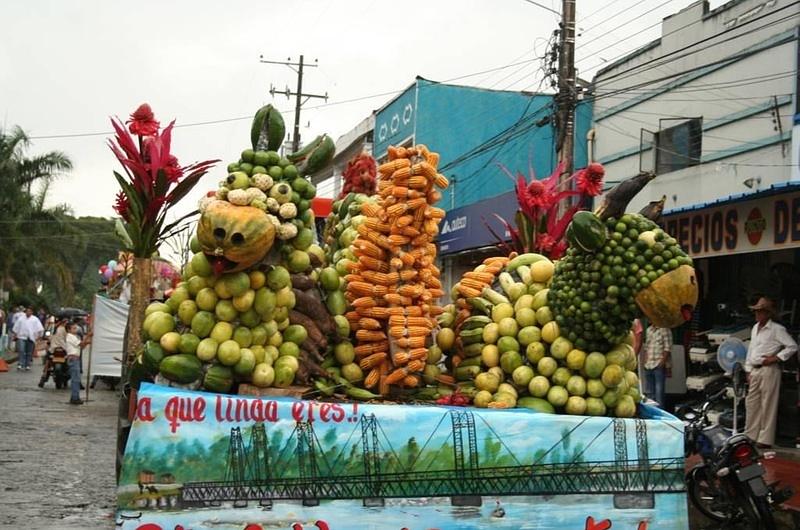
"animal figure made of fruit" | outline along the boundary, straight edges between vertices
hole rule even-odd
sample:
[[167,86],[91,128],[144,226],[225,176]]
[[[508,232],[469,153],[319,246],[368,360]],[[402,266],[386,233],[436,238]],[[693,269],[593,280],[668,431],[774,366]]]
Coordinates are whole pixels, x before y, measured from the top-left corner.
[[653,177],[641,174],[608,193],[596,212],[576,211],[565,229],[565,254],[555,262],[536,252],[489,258],[472,271],[465,273],[453,289],[454,305],[439,318],[438,352],[448,355],[447,363],[459,391],[470,396],[475,406],[502,408],[520,406],[544,412],[589,415],[635,416],[640,399],[637,363],[630,332],[633,319],[644,314],[656,326],[675,327],[688,319],[699,294],[691,259],[661,227],[641,214],[624,213],[629,200]]
[[228,165],[228,175],[198,205],[201,213],[195,238],[191,241],[192,258],[183,271],[183,281],[176,286],[166,303],[154,302],[146,309],[142,332],[147,341],[134,366],[132,380],[154,380],[217,392],[237,392],[242,383],[258,387],[310,385],[313,378],[329,376],[321,366],[329,341],[337,332],[317,288],[317,279],[325,263],[324,251],[315,243],[314,216],[309,206],[317,191],[305,174],[322,168],[333,158],[332,141],[322,135],[300,154],[291,155],[301,166],[273,150],[282,144],[285,130],[279,111],[267,105],[256,113],[251,132],[251,145],[242,151],[239,160]]

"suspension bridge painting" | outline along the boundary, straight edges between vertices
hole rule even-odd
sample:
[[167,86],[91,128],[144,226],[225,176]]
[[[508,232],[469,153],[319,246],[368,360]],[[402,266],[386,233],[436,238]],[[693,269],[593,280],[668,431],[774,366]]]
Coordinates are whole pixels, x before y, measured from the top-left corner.
[[656,409],[644,406],[642,419],[548,415],[525,410],[496,410],[450,407],[315,402],[280,398],[223,396],[144,384],[141,389],[118,488],[117,528],[138,530],[209,529],[435,530],[515,529],[604,530],[687,529],[688,523],[683,477],[683,427],[680,421]]

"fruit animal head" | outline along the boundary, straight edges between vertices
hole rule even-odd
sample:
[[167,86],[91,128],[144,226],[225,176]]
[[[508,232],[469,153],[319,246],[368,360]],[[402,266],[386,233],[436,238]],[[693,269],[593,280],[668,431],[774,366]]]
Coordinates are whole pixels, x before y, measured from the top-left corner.
[[241,271],[253,266],[265,257],[274,242],[275,228],[263,210],[249,206],[237,206],[225,201],[218,200],[209,204],[200,218],[197,230],[197,236],[203,251],[212,265],[215,274]]
[[674,327],[688,319],[698,297],[698,288],[691,260],[672,238],[653,222],[638,214],[625,214],[618,218],[610,217],[602,220],[587,212],[574,220],[568,231],[572,243],[565,257],[558,262],[548,296],[548,303],[563,334],[580,349],[591,351],[605,351],[624,340],[628,333],[633,319],[643,313],[657,326]]
[[664,274],[638,293],[635,298],[638,306],[654,326],[672,328],[680,325],[690,317],[691,311],[698,301],[698,284],[695,274],[694,268],[688,265],[684,265]]

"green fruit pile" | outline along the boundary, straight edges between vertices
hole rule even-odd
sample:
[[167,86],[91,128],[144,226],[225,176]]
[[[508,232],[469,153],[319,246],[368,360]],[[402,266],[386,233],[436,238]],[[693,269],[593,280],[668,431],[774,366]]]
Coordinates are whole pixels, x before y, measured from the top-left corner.
[[[565,257],[558,261],[555,276],[550,291],[549,302],[564,337],[582,349],[592,351],[605,351],[622,341],[628,334],[632,320],[641,314],[635,300],[635,295],[666,273],[684,265],[691,265],[692,261],[678,245],[676,241],[651,221],[638,214],[625,214],[620,219],[611,218],[601,221],[588,212],[582,212],[569,230],[581,225],[580,232],[570,232],[570,246]],[[587,221],[585,229],[581,223]]]
[[[268,106],[257,111],[253,126],[253,147],[243,150],[239,161],[228,165],[229,174],[217,191],[200,200],[201,221],[213,219],[210,230],[222,230],[217,249],[203,248],[195,235],[191,243],[193,255],[183,271],[183,279],[165,303],[154,302],[147,308],[143,328],[146,343],[133,368],[133,374],[142,379],[158,375],[174,383],[187,384],[216,392],[231,392],[242,381],[261,387],[285,387],[294,383],[309,384],[313,375],[327,375],[320,366],[328,347],[326,336],[334,332],[334,327],[317,288],[317,280],[326,262],[323,250],[316,243],[314,216],[309,201],[317,194],[313,184],[304,177],[305,171],[319,168],[333,158],[332,142],[316,140],[306,149],[287,158],[272,150],[283,143],[283,120],[275,109]],[[226,248],[234,251],[252,248],[254,265],[244,270],[224,273],[211,264],[217,252],[222,252],[223,239]],[[209,206],[215,201],[226,201],[234,205],[263,209],[269,222],[240,227],[243,209],[229,207],[212,212]],[[277,238],[271,249],[260,248],[263,259],[258,261],[258,251],[246,230],[267,230],[274,226]],[[239,228],[240,244],[235,240],[236,234],[224,236],[223,226]],[[292,161],[302,161],[302,170],[295,166]],[[307,163],[312,157],[315,165]]]
[[213,392],[230,392],[237,382],[248,382],[260,387],[285,387],[292,384],[301,365],[301,349],[308,337],[305,328],[291,323],[289,313],[295,306],[296,300],[288,270],[277,265],[266,273],[259,270],[223,274],[219,277],[211,275],[194,275],[176,287],[165,303],[155,302],[147,307],[143,330],[147,340],[140,360],[150,374],[159,374],[170,381],[198,386]]
[[[622,417],[633,417],[640,399],[636,357],[627,334],[614,347],[596,351],[581,349],[563,333],[555,318],[552,303],[555,287],[553,262],[537,254],[524,254],[512,260],[498,276],[498,288],[485,290],[481,296],[467,299],[472,314],[458,323],[455,333],[440,331],[446,338],[436,341],[443,352],[463,359],[453,370],[460,391],[469,395],[476,407],[506,408],[520,406],[544,412],[580,415],[612,415]],[[442,315],[439,323],[452,324],[453,318]]]

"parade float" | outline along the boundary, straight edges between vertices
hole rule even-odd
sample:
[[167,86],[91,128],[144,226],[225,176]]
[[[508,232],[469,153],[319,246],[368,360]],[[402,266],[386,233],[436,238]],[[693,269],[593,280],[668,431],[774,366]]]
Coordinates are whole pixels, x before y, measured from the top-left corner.
[[[448,179],[438,171],[439,155],[426,146],[389,148],[386,162],[376,167],[364,158],[354,161],[350,187],[335,201],[322,234],[316,234],[310,204],[316,191],[306,176],[331,162],[334,144],[324,134],[298,153],[282,156],[275,150],[284,141],[283,119],[268,105],[256,113],[249,144],[221,177],[218,187],[202,199],[192,257],[168,300],[142,306],[141,341],[130,353],[130,427],[119,479],[117,524],[122,528],[330,529],[625,528],[686,528],[682,423],[653,407],[641,404],[629,335],[632,319],[643,313],[655,322],[673,326],[697,300],[690,259],[650,219],[623,210],[645,177],[613,189],[595,214],[570,205],[562,212],[554,204],[582,193],[559,189],[558,177],[517,184],[522,211],[513,234],[515,246],[463,276],[451,293],[445,293],[436,262],[436,238],[444,211],[436,206]],[[598,192],[598,167],[590,167],[573,177]]]

